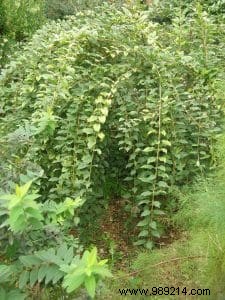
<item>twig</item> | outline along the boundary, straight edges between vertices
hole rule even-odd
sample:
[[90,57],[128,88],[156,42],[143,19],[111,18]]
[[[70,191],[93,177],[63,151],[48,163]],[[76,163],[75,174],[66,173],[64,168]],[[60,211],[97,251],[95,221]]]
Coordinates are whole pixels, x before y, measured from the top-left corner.
[[208,256],[186,256],[184,257],[180,257],[169,259],[171,260],[162,261],[158,263],[151,265],[150,265],[146,267],[135,271],[130,273],[125,274],[127,275],[118,276],[113,278],[115,280],[117,279],[129,277],[137,274],[149,268],[151,268],[159,266],[173,262],[183,260],[194,259],[205,258]]

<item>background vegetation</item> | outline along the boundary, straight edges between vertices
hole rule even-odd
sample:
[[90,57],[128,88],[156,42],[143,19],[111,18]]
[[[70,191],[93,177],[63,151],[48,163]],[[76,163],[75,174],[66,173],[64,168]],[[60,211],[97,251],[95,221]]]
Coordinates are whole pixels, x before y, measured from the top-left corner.
[[[1,62],[0,93],[0,137],[1,145],[0,178],[1,258],[0,299],[38,299],[66,299],[88,296],[103,299],[118,299],[118,288],[131,287],[171,286],[204,287],[211,288],[212,300],[224,296],[224,206],[223,202],[224,152],[223,116],[224,110],[224,1],[154,1],[148,6],[135,1],[94,2],[86,1],[4,1],[0,2]],[[109,264],[115,274],[114,279],[105,280],[105,284],[100,283],[102,278],[111,277],[106,260],[99,260],[95,243],[103,257],[110,257]]]

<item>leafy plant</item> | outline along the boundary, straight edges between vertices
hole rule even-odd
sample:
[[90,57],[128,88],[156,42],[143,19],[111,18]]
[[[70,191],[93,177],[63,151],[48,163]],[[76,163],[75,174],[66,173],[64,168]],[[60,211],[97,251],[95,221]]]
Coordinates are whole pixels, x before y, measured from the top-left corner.
[[[62,239],[60,244],[56,239],[54,247],[49,248],[49,243],[47,242],[44,250],[37,250],[37,245],[33,245],[30,238],[33,233],[42,231],[41,239],[46,239],[48,233],[44,230],[50,225],[60,225],[62,229],[65,225],[64,221],[67,221],[67,225],[72,216],[74,218],[74,210],[83,203],[80,199],[73,200],[68,199],[54,206],[51,202],[51,209],[44,203],[45,210],[34,201],[40,196],[34,191],[28,194],[32,181],[31,181],[22,186],[16,185],[16,190],[14,195],[0,195],[1,202],[0,211],[1,221],[6,220],[1,224],[1,228],[6,228],[5,234],[10,236],[7,230],[14,235],[10,238],[20,237],[21,243],[15,245],[15,241],[10,241],[16,248],[13,253],[8,246],[6,249],[1,249],[2,254],[8,256],[9,260],[4,264],[0,264],[0,282],[2,299],[11,299],[16,296],[19,299],[25,299],[27,295],[21,292],[23,291],[27,292],[27,286],[32,287],[37,284],[41,284],[45,286],[59,284],[61,281],[68,292],[72,292],[78,288],[84,281],[85,286],[89,294],[94,298],[96,286],[98,280],[107,276],[111,276],[106,264],[107,260],[98,261],[97,256],[97,249],[95,248],[90,252],[86,250],[81,259],[78,248],[68,240],[63,241]],[[9,288],[18,286],[18,289],[7,292]],[[47,219],[43,217],[46,212],[50,212]],[[66,226],[67,231],[70,228]],[[64,239],[66,234],[64,231]],[[77,252],[75,255],[75,248]]]
[[[136,244],[152,248],[155,240],[161,236],[164,229],[162,225],[169,209],[173,187],[182,185],[211,167],[211,156],[216,135],[220,132],[221,112],[217,90],[217,85],[220,74],[218,67],[223,51],[222,46],[217,44],[215,32],[221,32],[221,27],[210,18],[200,5],[192,9],[192,14],[186,15],[185,10],[176,11],[174,17],[168,30],[156,23],[150,22],[151,13],[125,7],[120,11],[113,6],[104,5],[100,10],[80,12],[66,21],[51,23],[42,28],[27,45],[22,54],[3,71],[0,83],[0,93],[5,114],[0,122],[0,137],[4,146],[1,150],[1,156],[7,158],[7,166],[1,161],[1,167],[6,175],[14,176],[18,173],[25,173],[29,165],[41,170],[40,187],[41,203],[47,198],[56,202],[61,198],[81,199],[85,202],[80,212],[80,226],[87,228],[91,221],[97,214],[105,196],[102,187],[111,177],[116,178],[116,182],[123,182],[122,194],[127,200],[127,208],[139,229],[139,235]],[[167,42],[173,40],[173,45]]]
[[27,229],[29,230],[28,226],[30,226],[34,229],[39,229],[43,226],[41,222],[43,219],[38,204],[33,200],[38,199],[39,195],[35,193],[28,195],[27,193],[32,183],[32,180],[24,185],[20,187],[21,186],[16,185],[16,189],[15,194],[11,195],[1,195],[2,204],[1,208],[3,209],[1,214],[3,214],[5,208],[5,211],[8,215],[8,219],[4,224],[6,227],[8,224],[12,232],[17,233],[21,233]]
[[97,249],[95,248],[91,251],[86,250],[83,255],[80,261],[74,260],[70,266],[63,266],[60,268],[68,274],[65,276],[63,285],[66,289],[68,293],[76,289],[83,284],[88,292],[89,295],[93,298],[95,295],[96,285],[96,281],[103,277],[111,277],[111,274],[106,266],[107,260],[102,260],[98,262],[97,259]]

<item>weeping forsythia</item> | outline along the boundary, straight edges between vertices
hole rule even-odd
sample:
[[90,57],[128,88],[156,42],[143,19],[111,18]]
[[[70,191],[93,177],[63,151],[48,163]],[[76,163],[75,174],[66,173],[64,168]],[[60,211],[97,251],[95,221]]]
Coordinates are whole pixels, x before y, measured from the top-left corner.
[[[216,72],[214,68],[215,57],[210,49],[217,47],[212,35],[215,29],[199,10],[191,19],[181,15],[171,26],[170,31],[164,32],[158,24],[149,21],[147,12],[133,11],[126,8],[120,11],[105,7],[103,11],[79,13],[67,20],[48,24],[36,33],[33,38],[2,73],[0,81],[0,96],[4,115],[0,121],[0,138],[4,141],[1,153],[0,167],[5,173],[1,183],[6,188],[8,183],[7,178],[17,178],[18,174],[30,170],[37,173],[41,172],[41,200],[47,196],[53,200],[65,197],[86,199],[85,207],[90,208],[98,204],[102,194],[102,185],[114,174],[124,186],[126,191],[122,196],[128,199],[130,212],[135,211],[139,218],[137,225],[140,229],[137,244],[152,248],[151,240],[160,236],[162,232],[160,222],[165,215],[171,195],[171,187],[182,184],[210,166],[215,133],[219,132],[220,109],[216,102],[215,91]],[[12,168],[5,166],[9,154]],[[193,43],[192,35],[196,37]]]

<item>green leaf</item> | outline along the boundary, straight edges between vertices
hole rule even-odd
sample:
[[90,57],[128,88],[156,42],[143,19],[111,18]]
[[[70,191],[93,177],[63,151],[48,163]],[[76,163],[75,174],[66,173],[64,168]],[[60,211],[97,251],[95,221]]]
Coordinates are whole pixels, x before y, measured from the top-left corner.
[[45,279],[45,285],[46,285],[51,281],[53,280],[56,273],[59,269],[59,267],[55,265],[50,265],[48,268]]
[[104,259],[98,262],[98,266],[102,266],[107,264],[108,260],[109,259]]
[[151,213],[149,209],[145,209],[141,214],[142,218],[143,217],[150,215],[150,213]]
[[23,207],[19,205],[17,206],[15,206],[10,210],[9,215],[9,222],[10,226],[14,226],[14,225],[18,218],[25,218],[24,213]]
[[99,139],[102,141],[104,139],[105,135],[103,132],[100,132],[98,135]]
[[27,214],[31,215],[29,216],[31,217],[38,220],[43,220],[43,217],[39,210],[36,209],[32,207],[27,207],[29,208],[25,208],[27,209],[25,210]]
[[100,123],[103,124],[104,124],[106,120],[106,116],[99,116],[98,118]]
[[101,127],[102,126],[98,123],[97,123],[93,125],[93,128],[95,132],[99,132]]
[[138,206],[145,204],[149,204],[149,199],[144,199],[146,200],[142,200],[138,202]]
[[32,179],[31,181],[27,182],[25,185],[21,186],[16,185],[16,195],[21,198],[23,198],[27,193],[32,183]]
[[21,205],[22,199],[17,196],[13,195],[12,196],[10,202],[8,206],[9,211],[10,210],[14,207],[18,205],[19,206]]
[[93,133],[93,129],[91,128],[85,128],[84,127],[83,132],[87,134],[92,134]]
[[161,238],[159,237],[161,236],[159,231],[155,230],[152,230],[151,233],[152,236],[157,238]]
[[32,288],[33,286],[38,280],[38,273],[39,269],[37,268],[35,268],[31,270],[30,275],[30,284]]
[[57,252],[57,256],[61,258],[63,260],[65,257],[67,253],[67,249],[68,251],[67,246],[67,244],[66,243],[62,243],[58,249]]
[[49,266],[47,264],[43,264],[43,266],[42,264],[38,271],[38,281],[39,283],[43,281],[43,280],[46,276]]
[[112,274],[111,273],[106,266],[104,266],[100,265],[100,262],[99,265],[94,266],[92,268],[93,273],[100,275],[102,277],[112,277]]
[[5,195],[1,195],[0,198],[2,200],[12,201],[10,202],[18,201],[19,203],[20,200],[16,195],[12,194],[13,195],[7,194]]
[[54,276],[52,280],[52,284],[54,285],[55,284],[61,279],[64,277],[65,273],[59,270],[56,270]]
[[95,294],[96,286],[96,281],[94,276],[92,275],[93,276],[86,277],[85,280],[84,285],[85,283],[85,287],[88,293],[91,298],[94,298]]
[[19,259],[24,266],[27,267],[32,267],[36,265],[39,265],[41,262],[41,260],[37,257],[33,255],[29,255],[25,256],[20,256]]
[[85,200],[80,197],[77,197],[74,201],[73,199],[74,207],[75,208],[77,208],[81,206],[85,203]]
[[63,285],[64,288],[66,288],[67,292],[70,293],[77,289],[77,288],[84,283],[86,276],[84,274],[80,275],[76,275],[76,272],[74,272],[74,273],[66,275],[64,278]]
[[29,194],[28,196],[27,194],[25,198],[27,203],[28,199],[29,201],[33,201],[36,200],[36,199],[41,197],[41,195],[37,194]]
[[152,175],[147,177],[142,177],[138,179],[141,180],[143,182],[148,183],[152,183],[152,180],[153,182],[156,178],[156,176],[155,175]]
[[55,253],[55,249],[51,248],[48,248],[50,249],[38,251],[36,254],[37,257],[42,261],[48,263],[54,263],[55,261],[56,256]]
[[171,146],[171,142],[167,140],[162,140],[162,143],[167,146]]
[[145,226],[149,224],[149,220],[150,219],[146,218],[143,220],[138,222],[137,226],[138,226],[142,227]]
[[150,157],[149,159],[148,157],[147,164],[157,161],[156,160],[158,159],[155,157]]
[[153,203],[152,203],[154,207],[160,208],[161,204],[159,201],[153,201]]
[[105,116],[109,115],[108,114],[108,108],[106,107],[104,107],[100,109],[102,114]]
[[[146,147],[143,151],[143,152],[147,153],[151,152],[155,150],[153,147]],[[156,159],[155,157],[150,158],[153,159],[154,162]]]
[[154,243],[152,241],[148,241],[145,245],[146,248],[150,250],[152,250],[154,246]]
[[159,156],[159,161],[161,161],[165,163],[166,163],[167,160],[165,156],[161,156],[160,158]]
[[156,215],[165,215],[165,212],[161,210],[155,210],[157,209],[153,210],[153,213]]
[[23,293],[21,293],[21,291],[17,289],[15,290],[9,291],[9,294],[8,292],[6,300],[25,300],[27,297],[27,295]]
[[65,263],[69,263],[67,264],[71,263],[72,260],[74,256],[74,248],[72,247],[71,246],[68,250],[66,255],[64,259]]
[[153,221],[149,223],[149,225],[152,229],[156,229],[157,227],[157,223],[154,221]]
[[152,195],[152,192],[148,191],[146,191],[140,194],[142,195],[139,196],[144,197],[148,197]]
[[94,265],[97,261],[97,249],[95,246],[91,251],[87,259],[88,266],[90,266]]
[[149,232],[147,230],[143,230],[139,233],[138,237],[145,237],[149,235]]
[[87,145],[88,149],[91,149],[95,146],[96,142],[96,138],[91,136],[91,138],[90,136],[87,140]]
[[19,289],[23,289],[26,285],[29,279],[29,272],[26,270],[25,270],[20,274],[19,281]]
[[157,184],[159,187],[168,188],[168,184],[167,183],[163,181],[159,181]]
[[140,246],[145,244],[146,240],[142,239],[139,240],[133,243],[135,247],[136,246]]
[[23,232],[27,227],[27,223],[25,218],[18,218],[13,224],[13,221],[10,225],[10,229],[15,233]]
[[3,283],[9,281],[10,277],[13,273],[13,271],[10,266],[4,265],[0,265],[0,283]]
[[40,229],[44,226],[43,225],[40,221],[35,218],[30,217],[27,223],[29,223],[29,225],[32,225],[32,229],[36,229],[34,230]]

